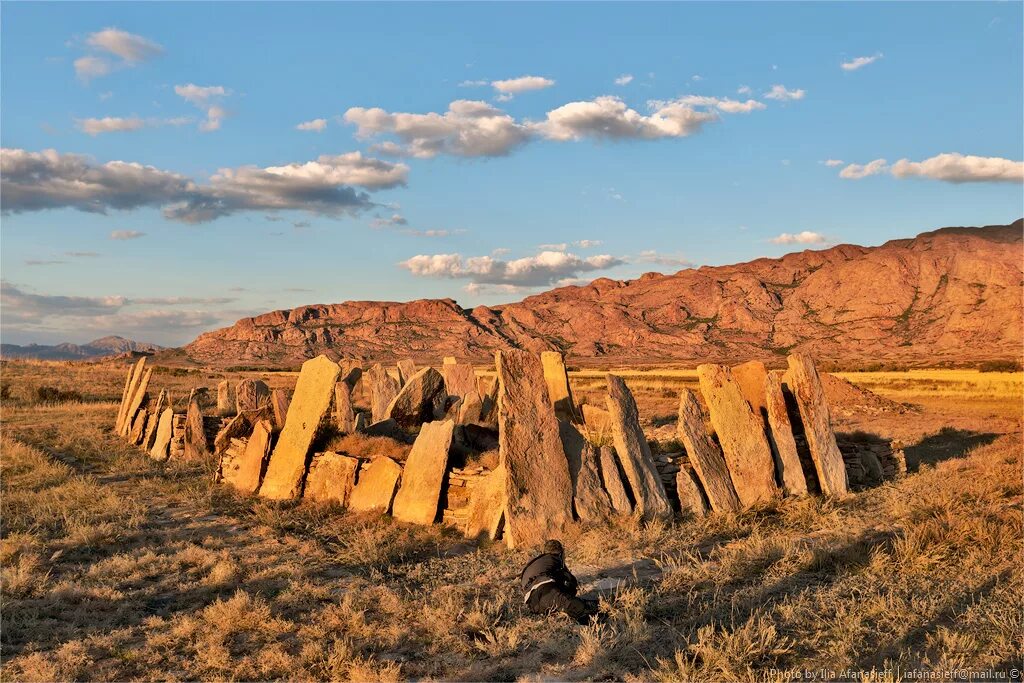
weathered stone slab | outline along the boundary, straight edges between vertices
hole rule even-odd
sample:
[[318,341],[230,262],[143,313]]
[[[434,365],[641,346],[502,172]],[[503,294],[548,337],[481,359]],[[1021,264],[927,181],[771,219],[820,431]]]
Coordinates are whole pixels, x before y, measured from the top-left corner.
[[119,435],[124,435],[124,424],[128,411],[144,372],[146,358],[142,357],[133,365],[129,373],[128,380],[124,391],[122,400],[115,423],[115,432]]
[[495,470],[481,478],[471,492],[466,521],[465,533],[468,538],[486,538],[494,540],[498,537],[503,525],[506,494],[506,474],[504,468],[499,466]]
[[269,404],[271,392],[267,384],[259,379],[248,378],[240,381],[236,388],[236,412],[241,413],[241,412],[257,410]]
[[580,415],[573,398],[562,353],[554,351],[546,351],[541,353],[541,357],[548,394],[554,408],[556,417],[560,420],[576,423],[580,421]]
[[261,496],[274,499],[288,499],[298,497],[301,492],[310,447],[330,407],[335,384],[341,367],[322,355],[303,363],[288,413],[287,420],[271,456],[260,492]]
[[148,412],[146,428],[143,438],[139,446],[144,450],[148,452],[152,449],[155,439],[158,422],[162,413],[169,403],[168,395],[166,390],[161,390],[159,394],[156,402]]
[[232,439],[247,437],[252,427],[250,422],[244,414],[238,414],[231,418],[226,423],[217,434],[214,440],[214,454],[219,456],[223,454],[230,445]]
[[127,436],[133,423],[135,417],[143,402],[146,398],[149,384],[152,374],[152,368],[147,368],[140,379],[137,383],[122,426],[122,436]]
[[678,437],[685,447],[688,458],[702,484],[711,508],[718,513],[733,512],[740,510],[740,501],[737,495],[723,455],[719,447],[711,437],[705,425],[703,413],[695,395],[689,388],[684,388],[681,394],[677,428]]
[[400,374],[401,384],[404,386],[409,380],[413,376],[417,373],[417,368],[413,360],[408,358],[397,361],[397,366]]
[[202,459],[209,454],[202,412],[197,398],[193,397],[189,402],[186,414],[184,437],[184,459],[189,460],[195,460]]
[[457,424],[462,425],[480,422],[483,405],[482,398],[478,392],[474,390],[468,393],[462,398],[457,419]]
[[150,451],[150,456],[157,460],[164,461],[168,459],[170,454],[169,449],[172,436],[173,422],[174,415],[172,408],[168,407],[160,414],[154,439],[154,443]]
[[612,441],[611,426],[611,415],[608,411],[598,407],[587,404],[582,404],[581,411],[588,438],[593,444],[600,445],[607,445]]
[[276,389],[271,392],[269,404],[272,410],[273,419],[273,423],[275,431],[279,431],[284,428],[288,411],[290,404],[290,399],[284,390],[280,389]]
[[446,397],[444,377],[435,369],[427,367],[414,374],[386,408],[384,417],[394,419],[403,427],[412,428],[443,415]]
[[676,475],[676,488],[682,511],[691,513],[696,517],[703,517],[707,512],[708,508],[695,473],[689,467],[683,467]]
[[632,493],[635,506],[645,520],[659,518],[666,519],[671,517],[672,509],[645,436],[640,426],[637,406],[631,392],[621,378],[612,374],[607,374],[608,390],[607,405],[611,420],[611,430],[615,448]]
[[238,410],[237,409],[234,391],[229,380],[224,380],[218,383],[217,390],[217,414],[224,416],[229,415]]
[[377,457],[359,473],[358,481],[352,493],[349,503],[350,510],[358,511],[377,511],[383,513],[389,512],[403,471],[402,467],[389,457]]
[[433,523],[437,516],[441,490],[444,479],[454,427],[453,421],[424,423],[405,464],[401,486],[394,500],[392,517],[401,521],[428,525]]
[[762,362],[751,361],[732,368],[732,374],[756,417],[762,421],[774,461],[776,482],[781,484],[785,495],[803,495],[807,493],[807,486],[801,466],[780,382],[776,376],[769,373]]
[[546,390],[542,365],[538,357],[521,349],[496,352],[496,364],[499,384],[498,395],[499,459],[506,472],[506,540],[510,547],[537,543],[543,539],[560,537],[572,522],[572,485],[567,458],[563,450],[556,417]]
[[463,397],[468,393],[476,390],[476,381],[474,369],[472,365],[459,363],[449,364],[442,365],[442,374],[445,384],[445,388],[449,396],[454,396]]
[[761,419],[756,417],[745,400],[738,384],[733,378],[728,367],[714,364],[701,364],[697,369],[701,391],[708,406],[710,418],[730,472],[730,477],[741,504],[745,508],[780,497],[781,492],[775,482],[774,461]]
[[266,464],[270,451],[271,435],[273,431],[273,423],[267,419],[262,419],[256,422],[241,455],[232,461],[230,465],[221,469],[222,481],[247,494],[253,494],[259,489],[261,476]]
[[623,483],[617,456],[613,446],[601,446],[598,450],[602,481],[609,498],[613,510],[620,513],[630,514],[634,508]]
[[849,488],[845,466],[832,429],[830,413],[818,373],[810,357],[805,354],[791,354],[788,358],[789,368],[783,379],[796,400],[808,448],[817,473],[822,492],[828,495],[842,495],[848,493]]
[[129,431],[128,440],[132,445],[137,445],[141,442],[143,437],[148,414],[147,407],[148,400],[144,400],[143,404],[137,413]]
[[303,500],[323,502],[334,502],[344,507],[348,506],[354,487],[359,464],[358,459],[333,452],[316,453],[310,463],[303,493]]
[[334,399],[335,421],[337,429],[343,433],[350,433],[355,431],[355,413],[353,409],[350,385],[343,381],[336,383]]
[[559,432],[569,466],[570,475],[573,485],[573,505],[577,518],[583,521],[597,521],[605,518],[612,510],[611,502],[602,485],[598,452],[571,423],[559,420]]
[[388,418],[387,408],[399,393],[401,388],[398,383],[387,371],[382,365],[378,363],[371,367],[367,373],[366,378],[369,387],[372,418],[373,423]]
[[115,419],[115,424],[114,429],[115,433],[119,430],[120,422],[128,400],[129,391],[131,387],[132,377],[136,367],[134,363],[126,372],[125,383]]

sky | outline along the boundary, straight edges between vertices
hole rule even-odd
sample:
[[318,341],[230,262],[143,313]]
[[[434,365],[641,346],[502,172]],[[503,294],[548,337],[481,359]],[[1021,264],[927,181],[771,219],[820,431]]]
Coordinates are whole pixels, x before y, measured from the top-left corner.
[[842,243],[874,245],[944,226],[1006,224],[1024,214],[1022,3],[412,3],[5,3],[0,33],[1,339],[6,343],[84,342],[110,333],[171,346],[249,315],[306,304],[450,297],[464,307],[513,301],[556,286],[738,262]]

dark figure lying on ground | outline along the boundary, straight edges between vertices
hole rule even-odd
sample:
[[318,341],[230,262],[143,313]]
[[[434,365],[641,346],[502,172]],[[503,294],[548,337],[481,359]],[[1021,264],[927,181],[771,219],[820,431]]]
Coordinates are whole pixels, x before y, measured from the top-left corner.
[[576,598],[578,587],[577,580],[564,564],[564,548],[558,540],[547,540],[544,545],[544,552],[530,561],[521,573],[520,582],[525,594],[524,602],[533,614],[544,614],[556,611],[561,611],[580,624],[587,624],[597,613],[597,601]]

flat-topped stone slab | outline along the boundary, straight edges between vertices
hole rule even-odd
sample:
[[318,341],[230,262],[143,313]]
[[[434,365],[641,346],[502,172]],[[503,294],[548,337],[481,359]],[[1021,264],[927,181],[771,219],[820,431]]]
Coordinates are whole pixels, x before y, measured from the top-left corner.
[[310,463],[303,493],[303,500],[337,503],[343,507],[348,506],[354,488],[359,465],[358,459],[334,452],[316,453]]
[[561,353],[554,351],[546,351],[541,353],[541,359],[549,397],[552,403],[557,419],[569,422],[580,422],[580,416],[573,398],[563,357]]
[[506,480],[505,468],[500,467],[481,477],[471,492],[464,532],[467,537],[474,538],[484,538],[492,540],[497,538],[503,527],[504,515]]
[[271,392],[267,384],[259,379],[248,378],[240,381],[237,385],[235,391],[235,410],[239,413],[249,411],[258,410],[269,404]]
[[386,513],[390,511],[403,470],[402,466],[397,463],[389,457],[379,457],[374,459],[358,473],[358,482],[353,490],[349,503],[349,509],[362,512],[371,511]]
[[160,415],[158,420],[156,432],[153,445],[150,451],[150,456],[154,459],[160,461],[166,461],[170,454],[169,449],[173,431],[173,420],[174,416],[173,409],[168,406]]
[[393,517],[400,521],[427,525],[432,524],[437,517],[441,491],[445,475],[454,428],[454,422],[448,420],[441,422],[430,422],[423,425],[405,463],[401,486],[393,502]]
[[442,366],[442,373],[445,383],[445,388],[449,396],[463,397],[469,393],[476,390],[476,380],[473,365],[458,363],[447,364],[447,363]]

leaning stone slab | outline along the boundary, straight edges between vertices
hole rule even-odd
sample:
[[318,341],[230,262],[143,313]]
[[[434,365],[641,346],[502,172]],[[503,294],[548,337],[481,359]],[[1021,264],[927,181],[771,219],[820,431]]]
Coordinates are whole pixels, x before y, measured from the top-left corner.
[[611,430],[616,451],[632,492],[635,506],[645,521],[659,518],[666,519],[672,517],[672,509],[645,436],[640,426],[637,406],[632,394],[622,379],[616,375],[607,374],[608,390],[607,405],[611,420]]
[[582,521],[596,521],[606,518],[612,510],[611,502],[602,484],[598,452],[571,423],[559,421],[559,431],[565,453],[569,464],[570,474],[573,484],[573,506],[577,517]]
[[778,377],[768,372],[763,363],[754,360],[731,368],[731,372],[753,412],[761,421],[770,445],[775,466],[776,480],[780,482],[786,495],[803,495],[808,493],[781,387]]
[[141,378],[136,384],[132,398],[124,417],[124,422],[122,425],[122,436],[128,436],[135,417],[143,402],[146,398],[149,384],[152,374],[152,368],[146,369]]
[[134,363],[128,370],[126,374],[125,384],[123,390],[122,395],[115,418],[115,424],[114,429],[115,433],[119,432],[120,425],[123,413],[125,411],[129,392],[131,388],[132,379],[136,366]]
[[401,521],[427,525],[432,524],[437,516],[442,485],[444,480],[455,423],[451,421],[424,423],[405,464],[401,486],[394,500],[392,513],[394,518]]
[[382,365],[378,363],[371,367],[366,376],[370,391],[372,420],[375,422],[388,418],[387,410],[390,403],[399,393],[400,387],[398,383],[387,371]]
[[226,416],[237,410],[235,398],[233,389],[229,380],[224,380],[218,383],[217,390],[217,413],[222,416]]
[[169,449],[172,437],[174,413],[172,408],[167,407],[160,415],[157,425],[156,433],[154,437],[154,443],[150,451],[150,456],[154,459],[161,461],[167,460],[170,454]]
[[288,413],[287,420],[271,456],[260,492],[261,496],[274,499],[289,499],[298,497],[301,493],[310,447],[330,407],[335,384],[341,367],[322,355],[303,363]]
[[416,373],[398,393],[386,408],[384,418],[392,418],[404,428],[413,428],[444,414],[446,395],[444,377],[435,369],[427,367]]
[[816,369],[810,357],[804,354],[793,354],[788,357],[789,368],[783,379],[796,400],[808,448],[816,469],[822,492],[828,495],[843,495],[849,491],[846,469],[832,429],[829,407]]
[[676,474],[676,488],[682,511],[691,513],[696,517],[703,517],[707,512],[707,505],[702,494],[699,483],[695,474],[690,468],[684,467]]
[[556,416],[559,420],[570,422],[580,422],[579,414],[573,398],[562,353],[554,351],[546,351],[541,353],[541,357],[548,394],[554,408]]
[[619,469],[618,459],[614,447],[610,446],[601,446],[598,450],[602,481],[609,498],[612,508],[615,512],[629,514],[633,511],[633,506],[622,480]]
[[133,366],[129,374],[122,401],[115,424],[115,432],[120,435],[124,434],[124,425],[128,411],[144,372],[146,360],[143,356]]
[[483,402],[479,393],[475,390],[468,393],[462,398],[457,417],[457,424],[462,425],[477,423],[481,420],[481,416],[483,407]]
[[407,383],[412,376],[416,374],[417,368],[413,360],[408,358],[397,361],[397,366],[400,374],[401,382],[403,386]]
[[152,449],[160,416],[169,403],[169,399],[167,391],[164,388],[159,394],[156,402],[149,414],[147,420],[146,430],[141,443],[139,444],[142,449],[148,452]]
[[323,502],[335,502],[343,507],[347,507],[355,485],[356,475],[359,465],[358,459],[333,452],[316,453],[311,461],[306,479],[303,495],[304,500]]
[[236,388],[236,412],[241,413],[241,412],[257,410],[262,408],[267,405],[270,400],[270,390],[267,384],[261,380],[257,379],[247,378],[239,382]]
[[466,536],[472,538],[487,538],[493,540],[497,538],[502,528],[504,517],[506,486],[506,476],[504,468],[500,466],[481,478],[471,492],[467,515],[465,530]]
[[716,512],[734,512],[740,510],[740,502],[732,482],[723,454],[706,429],[702,410],[694,393],[689,388],[684,388],[681,395],[677,427],[677,435],[684,446],[689,460],[702,484],[711,508]]
[[349,501],[349,508],[355,511],[375,511],[383,513],[389,512],[403,471],[402,467],[389,457],[377,457],[359,473],[358,480]]
[[449,364],[445,363],[442,367],[442,373],[445,383],[445,388],[449,396],[463,397],[468,393],[476,390],[476,382],[474,369],[472,365],[459,363]]
[[231,466],[222,468],[221,475],[224,482],[247,494],[253,494],[259,489],[261,476],[270,452],[270,444],[273,425],[269,419],[261,419],[255,424],[241,455],[232,462]]
[[188,404],[184,434],[184,459],[189,460],[197,460],[202,459],[209,454],[203,417],[197,398],[193,397]]
[[534,545],[542,539],[560,537],[572,522],[572,485],[567,458],[563,450],[557,422],[547,391],[540,359],[529,352],[518,350],[496,352],[496,362],[499,386],[498,395],[499,461],[506,471],[506,539],[509,546]]
[[231,440],[248,436],[252,426],[245,414],[238,414],[231,418],[226,423],[217,434],[214,440],[214,454],[219,456],[223,454],[231,444]]
[[284,428],[288,411],[290,404],[290,400],[285,391],[281,389],[276,389],[271,392],[269,404],[272,410],[273,419],[273,423],[275,431],[280,431]]
[[777,498],[782,494],[775,482],[773,458],[761,419],[755,416],[743,396],[738,383],[734,380],[728,367],[714,364],[701,364],[697,369],[701,391],[708,406],[711,421],[730,472],[730,476],[741,504],[745,508]]
[[138,445],[142,441],[144,434],[145,426],[147,421],[148,413],[146,405],[148,400],[143,402],[143,406],[139,410],[131,426],[128,437],[129,444]]
[[337,429],[343,433],[350,433],[355,431],[355,414],[352,403],[351,388],[348,384],[342,381],[336,383],[334,398],[335,421]]

